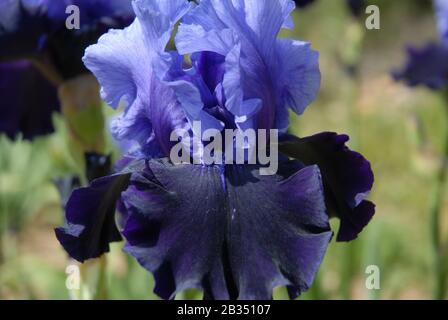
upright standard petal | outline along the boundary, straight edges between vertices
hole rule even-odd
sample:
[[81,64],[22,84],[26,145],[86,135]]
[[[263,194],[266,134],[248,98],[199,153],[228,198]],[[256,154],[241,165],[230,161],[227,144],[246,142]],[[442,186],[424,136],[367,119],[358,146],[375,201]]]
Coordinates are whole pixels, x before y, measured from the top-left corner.
[[257,166],[239,166],[213,167],[189,165],[174,166],[163,160],[149,162],[148,170],[132,176],[129,189],[123,194],[122,200],[130,215],[123,233],[127,240],[126,251],[135,257],[145,268],[154,273],[156,280],[155,292],[164,299],[172,298],[181,291],[190,288],[203,289],[205,299],[271,299],[274,286],[288,286],[298,293],[307,289],[311,285],[332,235],[325,210],[322,185],[318,168],[314,166],[304,168],[285,179],[279,176],[259,176]]
[[301,139],[292,137],[280,144],[280,151],[287,155],[308,165],[318,165],[322,173],[326,197],[326,201],[330,214],[340,218],[341,223],[337,239],[339,241],[350,241],[356,238],[365,226],[369,223],[375,212],[375,204],[365,200],[373,186],[374,178],[370,163],[360,154],[350,150],[345,144],[349,140],[349,136],[325,132]]
[[18,61],[16,62],[0,64],[0,132],[5,134],[12,139],[21,133],[24,139],[32,139],[37,136],[49,134],[53,132],[52,116],[53,112],[59,111],[60,106],[58,100],[56,88],[51,84],[27,61]]
[[447,47],[448,45],[448,1],[444,0],[434,0],[435,7],[437,20],[438,24],[438,27],[442,40]]
[[[182,20],[176,40],[176,45],[180,53],[184,54],[202,51],[212,51],[225,57],[224,63],[226,72],[223,81],[226,108],[243,122],[253,118],[253,126],[261,128],[278,128],[278,124],[284,125],[288,120],[285,109],[290,106],[296,113],[302,113],[306,106],[316,97],[320,84],[320,76],[317,60],[318,56],[307,46],[298,43],[279,40],[277,36],[282,27],[292,26],[290,14],[295,6],[292,0],[266,0],[254,1],[250,0],[234,1],[204,0]],[[294,77],[284,77],[285,74],[298,74]],[[291,51],[297,54],[292,56]],[[258,104],[253,100],[259,100]]]
[[123,30],[112,30],[100,38],[98,44],[89,47],[83,59],[89,70],[93,72],[100,82],[102,98],[112,107],[117,108],[122,101],[125,105],[125,112],[112,123],[112,130],[115,137],[119,140],[126,140],[133,139],[139,142],[143,150],[149,151],[148,156],[157,156],[161,153],[167,155],[172,145],[169,139],[172,130],[185,125],[185,115],[178,104],[177,99],[172,89],[162,83],[160,79],[165,76],[156,74],[155,65],[161,60],[161,56],[176,22],[185,12],[188,8],[188,2],[179,0],[173,1],[152,1],[140,0],[133,3],[137,18],[129,27]]

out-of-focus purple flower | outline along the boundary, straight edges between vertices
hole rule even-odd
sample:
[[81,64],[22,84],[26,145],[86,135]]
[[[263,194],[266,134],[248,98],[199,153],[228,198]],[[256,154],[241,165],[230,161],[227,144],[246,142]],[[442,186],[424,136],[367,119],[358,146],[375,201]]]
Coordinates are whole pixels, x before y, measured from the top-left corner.
[[[288,108],[301,114],[317,95],[320,83],[318,55],[307,43],[277,38],[281,27],[292,27],[291,12],[294,8],[293,0],[244,0],[237,2],[230,0],[203,0],[197,5],[181,0],[135,0],[133,4],[137,19],[125,30],[111,30],[85,52],[84,62],[99,80],[103,99],[115,109],[123,102],[126,110],[112,124],[113,135],[119,140],[139,142],[139,152],[120,161],[116,174],[93,181],[89,187],[75,191],[67,205],[67,226],[56,230],[58,239],[69,254],[80,262],[108,251],[110,242],[119,240],[119,230],[126,239],[125,250],[137,259],[142,266],[153,273],[156,280],[155,293],[167,299],[188,288],[200,288],[208,299],[271,299],[273,287],[287,286],[293,298],[310,287],[332,236],[329,223],[329,206],[336,206],[331,211],[341,218],[340,240],[353,240],[373,215],[373,205],[364,211],[365,198],[372,187],[373,177],[369,163],[361,156],[345,148],[346,136],[324,134],[299,140],[312,148],[313,156],[294,144],[285,155],[280,156],[278,173],[271,176],[259,175],[260,165],[174,165],[167,159],[174,143],[169,139],[173,130],[182,128],[193,133],[192,121],[200,121],[203,129],[248,128],[280,129],[282,133],[288,126]],[[181,20],[175,40],[178,51],[165,50],[175,26]],[[115,223],[115,208],[122,213],[122,228]],[[183,55],[189,55],[191,63],[186,63]],[[205,144],[200,138],[196,143]]]
[[[119,28],[127,25],[134,19],[130,1],[117,0],[113,1],[61,0],[41,0],[37,1],[15,0],[0,0],[0,61],[4,63],[26,59],[32,63],[48,80],[42,82],[46,85],[29,86],[25,84],[20,87],[11,83],[0,89],[9,91],[8,97],[18,96],[7,101],[2,101],[2,109],[8,107],[8,111],[2,113],[2,121],[14,124],[15,119],[26,117],[33,120],[26,124],[31,128],[26,132],[19,127],[12,128],[7,132],[0,127],[0,131],[12,137],[21,131],[25,138],[30,139],[35,135],[46,134],[52,132],[50,112],[59,108],[57,104],[44,105],[45,100],[34,100],[26,107],[14,104],[15,101],[20,102],[24,100],[22,96],[39,98],[47,96],[54,96],[58,84],[65,80],[73,78],[88,71],[83,64],[81,59],[87,46],[96,42],[99,36],[111,28]],[[69,5],[77,5],[80,9],[80,29],[68,30],[65,25],[68,15],[65,8]],[[2,67],[0,77],[13,79],[21,76],[13,76],[14,68],[8,68],[8,74]],[[42,114],[37,118],[33,112],[33,104],[42,109]],[[28,108],[31,114],[26,115]],[[46,93],[41,90],[46,89]]]
[[15,138],[18,132],[22,133],[24,139],[30,139],[35,136],[47,134],[53,132],[52,117],[52,113],[59,110],[56,88],[43,77],[30,62],[22,60],[20,61],[5,63],[0,63],[0,133],[4,133],[11,139]]
[[403,81],[408,85],[412,87],[422,85],[434,90],[440,90],[446,88],[448,84],[448,2],[444,0],[434,0],[435,8],[441,39],[441,43],[430,43],[420,48],[408,47],[407,52],[407,62],[405,66],[402,70],[395,70],[392,74],[395,80],[399,81]]
[[448,46],[436,43],[431,43],[422,48],[417,48],[409,47],[407,51],[408,55],[408,60],[404,69],[395,71],[392,73],[396,81],[403,81],[408,85],[412,87],[420,85],[424,85],[431,89],[438,90],[445,88],[448,83]]

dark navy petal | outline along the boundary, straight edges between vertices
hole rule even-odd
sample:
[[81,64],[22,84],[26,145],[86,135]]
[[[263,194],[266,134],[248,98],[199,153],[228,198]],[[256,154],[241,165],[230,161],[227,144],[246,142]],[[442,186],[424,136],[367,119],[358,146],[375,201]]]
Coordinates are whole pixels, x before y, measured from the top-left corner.
[[[98,0],[89,1],[85,0],[44,0],[36,1],[14,0],[1,0],[0,5],[0,59],[18,59],[22,58],[45,59],[45,63],[49,64],[58,72],[57,76],[67,80],[87,71],[81,60],[86,47],[96,42],[101,35],[111,28],[124,27],[130,24],[134,17],[130,0],[116,0],[112,1]],[[65,24],[69,14],[65,13],[68,5],[78,5],[80,12],[80,29],[68,30]]]
[[[145,166],[145,162],[134,158],[128,157],[119,161],[116,169],[119,173],[103,177],[92,181],[88,187],[76,189],[71,195],[66,205],[66,226],[55,230],[58,240],[71,257],[81,262],[89,259],[98,257],[109,251],[109,243],[114,242],[121,241],[121,236],[117,225],[121,225],[127,217],[126,211],[119,199],[121,194],[128,186],[131,174],[131,172],[141,172]],[[104,161],[99,161],[98,155],[90,156],[86,160],[97,164],[103,168],[107,167],[107,158],[100,158]],[[117,207],[122,215],[116,220],[115,213]],[[91,175],[102,174],[98,171],[93,171]]]
[[128,189],[123,195],[122,200],[130,215],[123,233],[127,241],[125,250],[136,258],[143,266],[154,274],[156,281],[155,292],[164,299],[172,298],[179,292],[188,288],[196,288],[204,290],[204,297],[210,299],[271,299],[274,286],[289,286],[299,293],[310,287],[332,235],[328,223],[319,169],[315,166],[303,168],[286,179],[276,176],[260,176],[255,166],[228,166],[224,168],[188,165],[174,166],[163,160],[149,162],[149,170],[133,175]]
[[36,136],[45,135],[53,132],[52,113],[58,111],[60,107],[59,105],[56,88],[45,79],[29,62],[22,61],[11,63],[4,63],[0,64],[0,132],[5,134],[12,139],[21,133],[25,139],[31,139]]
[[408,60],[404,68],[393,72],[395,80],[400,81],[404,81],[407,85],[412,86],[423,85],[435,90],[444,89],[448,83],[448,47],[443,45],[431,43],[420,49],[412,48],[407,48]]
[[360,154],[350,150],[345,144],[350,138],[345,135],[339,135],[335,133],[326,132],[300,139],[293,137],[280,144],[280,151],[293,158],[301,161],[307,165],[317,164],[321,170],[324,182],[327,206],[331,214],[340,218],[341,224],[337,238],[338,241],[349,241],[354,240],[375,214],[375,204],[365,200],[372,188],[374,180],[374,176],[369,162]]
[[116,203],[122,191],[125,190],[129,182],[130,174],[114,175],[101,178],[93,181],[89,187],[77,189],[72,194],[66,206],[66,226],[55,230],[57,238],[61,244],[70,256],[80,262],[83,262],[88,259],[96,258],[109,251],[109,243],[114,242],[121,241],[121,236],[118,230],[115,219]]

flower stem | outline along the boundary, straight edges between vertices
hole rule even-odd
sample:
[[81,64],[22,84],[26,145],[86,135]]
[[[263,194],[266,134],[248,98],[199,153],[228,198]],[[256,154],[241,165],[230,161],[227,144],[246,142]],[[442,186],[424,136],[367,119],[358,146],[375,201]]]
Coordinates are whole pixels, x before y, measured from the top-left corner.
[[99,258],[99,273],[94,300],[107,300],[108,298],[107,277],[107,258],[104,254],[103,256]]
[[[445,145],[442,156],[442,163],[436,178],[436,183],[433,201],[431,208],[431,241],[433,249],[434,259],[434,271],[435,275],[434,298],[440,300],[444,299],[446,287],[446,274],[444,269],[445,259],[443,249],[441,230],[441,213],[443,209],[444,196],[444,192],[448,176],[448,132],[446,132]],[[448,122],[448,104],[446,108],[446,118]],[[448,93],[447,96],[446,94],[448,102]]]

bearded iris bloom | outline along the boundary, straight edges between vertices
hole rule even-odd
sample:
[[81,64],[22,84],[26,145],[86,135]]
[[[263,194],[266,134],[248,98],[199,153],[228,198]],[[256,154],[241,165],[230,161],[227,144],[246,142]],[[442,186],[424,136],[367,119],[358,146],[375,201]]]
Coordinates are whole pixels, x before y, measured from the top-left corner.
[[393,75],[396,81],[403,81],[408,85],[412,87],[422,85],[434,90],[440,90],[446,88],[448,84],[448,2],[444,0],[434,0],[434,4],[440,37],[440,43],[430,43],[421,48],[408,47],[407,51],[408,55],[408,60],[405,66],[402,70],[394,71]]
[[[28,1],[23,0],[0,0],[0,94],[2,98],[0,105],[2,116],[0,122],[0,133],[4,133],[13,139],[20,131],[25,139],[31,139],[35,136],[51,133],[53,129],[51,118],[52,112],[60,110],[58,99],[57,87],[63,82],[89,72],[82,63],[82,57],[87,46],[96,42],[100,35],[113,27],[123,27],[129,24],[133,18],[133,13],[130,1],[80,0],[71,0],[67,1],[55,0]],[[68,30],[65,25],[68,15],[65,8],[69,5],[77,5],[80,10],[80,30]]]
[[[373,175],[369,162],[359,154],[346,148],[347,136],[325,132],[305,139],[288,135],[288,108],[301,115],[316,97],[320,86],[318,55],[306,42],[276,38],[281,28],[293,28],[291,13],[295,7],[293,0],[203,0],[196,4],[183,0],[135,0],[133,5],[137,19],[125,30],[111,30],[85,51],[84,62],[100,82],[102,99],[115,108],[124,103],[125,110],[110,126],[116,140],[133,140],[139,145],[139,149],[123,159],[116,165],[116,173],[93,181],[89,187],[75,190],[67,203],[65,227],[56,229],[56,236],[70,256],[81,262],[108,252],[110,243],[126,238],[125,251],[137,259],[144,268],[153,273],[156,282],[155,293],[167,300],[186,289],[195,288],[202,290],[206,299],[271,299],[273,287],[286,286],[292,299],[310,287],[333,234],[329,224],[329,217],[334,215],[341,219],[338,241],[353,240],[374,215],[374,205],[365,199],[372,187]],[[276,129],[281,133],[279,169],[275,175],[261,176],[259,172],[260,165],[238,164],[214,165],[173,164],[168,158],[174,143],[169,137],[175,129],[192,130],[193,121],[200,121],[203,129]],[[178,22],[178,31],[174,38],[177,51],[167,51],[166,47]],[[119,219],[115,216],[116,209],[120,212]],[[205,146],[206,141],[195,141]]]

